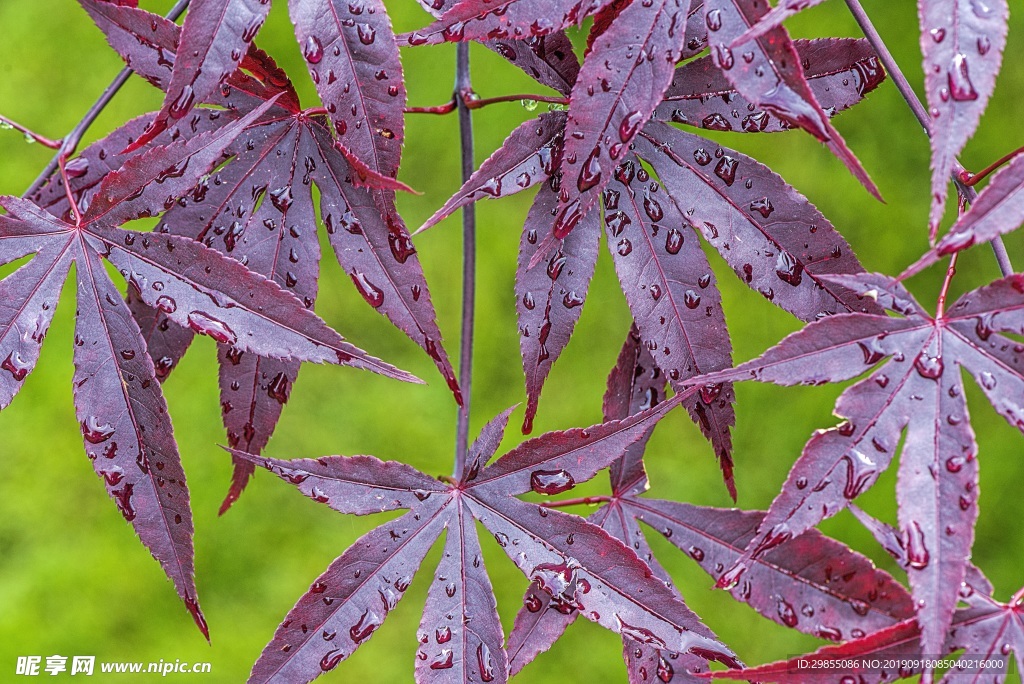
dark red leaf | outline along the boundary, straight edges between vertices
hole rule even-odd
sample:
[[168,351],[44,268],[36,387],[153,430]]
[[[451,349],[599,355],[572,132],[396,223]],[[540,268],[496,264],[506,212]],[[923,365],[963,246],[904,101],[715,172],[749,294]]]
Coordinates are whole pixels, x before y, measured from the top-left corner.
[[[855,638],[914,616],[914,604],[908,592],[888,574],[875,568],[871,561],[813,529],[762,555],[731,593],[766,617],[786,626],[833,641]],[[660,532],[672,543],[696,561],[711,577],[716,577],[740,557],[761,522],[762,513],[709,508],[674,502],[635,498],[626,502],[628,512]]]
[[401,517],[366,534],[334,561],[290,611],[254,666],[248,682],[254,683],[275,681],[310,682],[324,672],[330,671],[370,638],[404,594],[425,556],[442,531],[451,514],[438,500],[423,505]]
[[1008,27],[1008,3],[1004,0],[987,0],[983,2],[967,0],[918,0],[918,10],[921,27],[920,43],[923,55],[924,84],[931,122],[930,131],[932,150],[932,203],[929,217],[930,239],[934,240],[944,209],[950,174],[956,157],[973,134],[992,94],[1001,65]]
[[484,43],[488,47],[541,83],[565,95],[569,94],[578,76],[580,65],[574,53],[572,44],[564,32],[559,31],[540,36],[515,40],[491,40]]
[[530,0],[462,0],[454,3],[443,2],[437,9],[445,8],[439,19],[423,29],[399,36],[399,43],[414,46],[473,40],[477,41],[517,39],[547,35],[578,23],[607,4],[608,0]]
[[[123,517],[132,525],[142,542],[160,563],[204,635],[210,636],[196,599],[192,541],[193,527],[187,486],[163,396],[141,335],[124,300],[105,274],[99,255],[81,249],[77,240],[67,254],[76,261],[79,298],[74,350],[75,370],[74,377],[76,416],[81,426],[86,452]],[[60,270],[66,275],[70,257]]]
[[563,175],[553,233],[558,238],[565,237],[599,202],[600,194],[609,181],[615,165],[627,152],[630,144],[659,103],[672,78],[675,62],[679,59],[682,40],[681,30],[687,9],[682,0],[654,0],[650,2],[632,3],[621,12],[617,19],[594,43],[593,58],[585,61],[571,95],[561,167]]
[[330,121],[341,145],[374,172],[390,178],[397,175],[404,132],[403,109],[406,97],[402,68],[390,21],[382,1],[372,0],[353,4],[342,0],[289,0],[289,8],[297,37],[314,83],[327,110]]
[[504,645],[504,637],[491,584],[485,568],[475,523],[471,516],[460,510],[454,511],[448,526],[444,552],[429,590],[418,632],[420,647],[417,652],[415,671],[417,681],[458,684],[477,682],[502,684],[508,680],[508,660]]
[[558,242],[558,246],[548,259],[531,266],[534,256],[544,248],[542,237],[549,236],[553,213],[557,204],[557,194],[548,184],[543,184],[526,219],[521,239],[515,287],[521,351],[528,401],[523,426],[523,433],[531,432],[540,394],[549,371],[567,344],[579,319],[596,263],[598,251],[597,225],[598,217],[596,212],[583,220],[587,224]]
[[[710,55],[684,64],[677,68],[671,85],[652,116],[657,119],[687,124],[706,129],[751,132],[776,132],[792,129],[793,123],[764,108],[759,108],[744,97],[728,80]],[[856,104],[881,84],[886,75],[868,41],[861,39],[828,38],[816,40],[794,40],[793,45],[802,62],[806,79],[811,91],[825,114],[830,117]]]
[[407,228],[395,208],[393,191],[354,188],[348,181],[351,171],[345,159],[332,148],[328,132],[320,126],[310,126],[297,153],[315,167],[309,171],[321,192],[321,213],[330,242],[341,265],[367,303],[387,318],[428,353],[461,405],[462,400],[455,374],[443,346],[425,277]]
[[[686,227],[685,210],[679,206],[675,197],[662,191],[659,183],[651,178],[635,156],[630,153],[616,169],[604,194],[604,220],[608,244],[621,285],[643,344],[675,390],[680,392],[685,381],[692,377],[732,366],[731,350],[719,293],[708,262],[693,231]],[[722,468],[727,486],[735,499],[736,494],[732,476],[730,427],[736,422],[733,409],[734,393],[730,383],[707,388],[684,402],[693,419],[711,441]]]
[[141,138],[131,145],[131,149],[137,149],[186,116],[194,106],[207,100],[240,64],[251,42],[267,17],[271,5],[265,0],[192,0],[181,31],[180,46],[177,52],[183,57],[175,59],[162,108]]
[[[844,676],[855,677],[857,682],[880,682],[911,677],[922,672],[924,663],[939,657],[922,659],[921,630],[915,620],[910,619],[838,646],[828,646],[813,653],[778,662],[743,670],[714,673],[714,677],[784,683],[833,684],[839,672]],[[1008,672],[1010,652],[1014,654],[1018,670],[1024,663],[1024,626],[1017,594],[1010,603],[1001,603],[965,584],[958,595],[967,605],[956,612],[941,651],[945,661],[957,664],[949,668],[942,682],[950,684],[961,682],[1001,681]]]
[[185,237],[120,230],[116,224],[169,207],[221,162],[236,137],[267,110],[269,102],[218,130],[147,150],[97,179],[83,173],[95,189],[80,221],[65,222],[28,201],[11,197],[0,198],[8,213],[0,223],[0,258],[8,262],[32,253],[36,258],[3,281],[18,309],[9,312],[8,332],[14,324],[25,327],[24,340],[10,347],[0,382],[6,404],[18,388],[5,379],[20,383],[32,369],[70,262],[76,262],[79,309],[76,334],[76,409],[88,451],[122,513],[162,565],[203,632],[207,631],[196,598],[192,575],[191,525],[187,490],[157,379],[157,370],[126,304],[105,273],[101,257],[119,269],[134,294],[178,324],[239,348],[278,357],[369,365],[389,375],[407,377],[347,344],[293,296],[239,264]]
[[690,651],[697,659],[715,658],[734,665],[735,659],[632,551],[595,526],[579,518],[516,500],[515,495],[532,490],[550,493],[564,491],[605,467],[629,444],[641,438],[664,413],[680,402],[675,399],[627,420],[550,434],[526,442],[478,473],[478,466],[499,442],[509,411],[492,420],[476,444],[464,480],[445,485],[397,463],[383,463],[370,457],[330,457],[314,460],[282,461],[233,452],[241,458],[265,466],[316,500],[340,510],[360,513],[409,507],[412,512],[371,532],[341,556],[291,611],[253,671],[255,682],[282,676],[290,681],[308,681],[346,657],[378,627],[410,582],[413,573],[444,526],[448,529],[446,552],[429,593],[420,632],[422,664],[417,664],[418,681],[450,681],[455,667],[458,681],[504,681],[508,667],[501,649],[501,633],[472,526],[474,517],[485,525],[522,571],[549,592],[609,629],[649,644],[671,644],[675,651]]
[[813,320],[822,315],[851,310],[881,311],[873,302],[860,301],[850,290],[823,279],[825,275],[860,272],[862,268],[846,241],[806,199],[765,166],[737,152],[658,122],[649,122],[637,143],[637,154],[651,164],[668,193],[679,200],[688,223],[717,249],[747,286],[803,320]]
[[[568,95],[576,79],[580,65],[574,53],[572,44],[563,31],[556,31],[537,36],[525,37],[517,39],[501,39],[487,40],[483,44],[525,72],[537,81],[562,93]],[[435,18],[439,18],[446,12],[457,4],[457,0],[418,0],[419,4]]]
[[715,62],[740,93],[760,107],[791,123],[804,129],[826,144],[864,186],[877,198],[882,198],[873,182],[830,122],[815,98],[801,64],[801,60],[784,28],[774,28],[759,38],[738,44],[733,42],[767,12],[767,4],[751,0],[707,0],[704,4],[706,22],[710,32],[711,53]]
[[720,584],[734,584],[749,561],[836,512],[869,487],[891,460],[906,429],[898,485],[900,540],[923,627],[922,645],[925,653],[938,653],[957,601],[954,589],[964,579],[977,515],[977,448],[969,422],[959,369],[970,371],[998,412],[1019,428],[1021,412],[1014,396],[1024,379],[1019,370],[1020,347],[998,333],[1021,329],[1017,311],[1024,307],[1024,286],[1016,275],[965,295],[936,321],[924,313],[900,285],[882,276],[866,275],[834,279],[874,298],[902,317],[849,314],[824,319],[791,336],[758,359],[738,367],[758,379],[783,384],[834,382],[857,376],[889,357],[888,361],[841,396],[835,412],[847,421],[813,436],[737,565],[720,579]]
[[[609,375],[603,402],[603,415],[606,420],[619,420],[657,405],[665,400],[666,379],[657,366],[649,350],[642,343],[639,332],[633,324],[628,334],[615,364]],[[613,492],[618,495],[638,495],[647,490],[649,486],[646,473],[643,466],[643,455],[653,427],[645,436],[627,447],[621,456],[611,466],[610,475]]]

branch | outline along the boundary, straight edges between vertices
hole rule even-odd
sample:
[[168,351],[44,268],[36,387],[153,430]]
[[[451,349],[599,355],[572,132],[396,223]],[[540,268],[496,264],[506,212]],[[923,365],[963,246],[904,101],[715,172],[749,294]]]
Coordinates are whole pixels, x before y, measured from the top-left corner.
[[[475,233],[476,229],[475,204],[470,204],[462,208],[463,230],[463,298],[462,302],[459,379],[463,397],[463,403],[459,410],[457,421],[455,476],[461,477],[468,451],[472,371],[475,297],[476,247]],[[473,97],[470,74],[469,47],[467,43],[458,43],[456,50],[456,74],[454,99],[457,103],[459,119],[462,181],[467,182],[474,170],[474,159],[472,114],[467,102]]]
[[26,127],[6,117],[0,115],[0,129],[6,128],[16,130],[23,134],[28,142],[37,142],[51,149],[57,149],[61,146],[61,142],[52,140],[38,134]]

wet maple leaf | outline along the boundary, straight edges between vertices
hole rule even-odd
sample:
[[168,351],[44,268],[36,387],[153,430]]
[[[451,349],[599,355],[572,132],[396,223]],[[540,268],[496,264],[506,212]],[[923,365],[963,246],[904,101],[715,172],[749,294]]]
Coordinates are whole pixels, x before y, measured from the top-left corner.
[[[914,614],[912,599],[903,587],[864,557],[813,530],[778,547],[759,560],[743,583],[732,588],[733,597],[780,624],[826,639],[835,640],[860,636],[896,623]],[[653,427],[629,446],[611,468],[612,495],[587,519],[633,547],[661,579],[671,586],[669,577],[656,560],[639,527],[640,520],[662,534],[714,578],[739,558],[763,516],[762,512],[726,510],[646,498],[642,495],[649,487],[642,456]],[[604,403],[605,419],[621,418],[663,401],[666,382],[635,330],[631,331],[610,375]],[[554,643],[579,614],[575,608],[548,595],[536,581],[528,590],[509,640],[511,670],[514,674]],[[704,662],[623,637],[623,653],[631,683],[641,684],[656,675],[661,681],[702,681],[691,676],[705,671]]]
[[897,492],[900,532],[922,631],[923,653],[938,653],[957,602],[957,588],[964,579],[977,515],[977,447],[964,400],[960,368],[970,373],[998,413],[1020,429],[1024,429],[1024,411],[1018,402],[1024,379],[1020,369],[1024,347],[1000,333],[1021,331],[1020,311],[1024,305],[1024,279],[1016,275],[965,294],[946,311],[932,318],[896,280],[875,274],[832,278],[882,305],[897,316],[856,313],[833,315],[796,332],[758,358],[736,368],[758,380],[784,385],[838,382],[870,372],[869,376],[846,390],[837,402],[836,412],[845,422],[812,436],[739,562],[719,579],[722,587],[738,581],[749,561],[840,511],[872,485],[893,458],[904,433]]
[[105,272],[104,259],[120,271],[134,295],[162,312],[172,322],[245,352],[271,357],[353,365],[407,381],[413,378],[349,345],[291,294],[235,261],[186,238],[119,229],[121,223],[162,212],[220,163],[234,139],[269,110],[271,101],[218,130],[146,151],[106,174],[71,219],[61,219],[32,202],[14,197],[0,197],[0,205],[9,213],[0,217],[0,257],[6,263],[31,255],[33,259],[0,282],[6,293],[0,327],[0,406],[9,404],[34,366],[71,264],[76,265],[75,404],[88,456],[120,511],[165,570],[204,633],[207,629],[197,602],[193,576],[192,524],[185,478],[153,362],[129,308]]
[[641,642],[736,666],[733,654],[710,635],[690,610],[628,547],[581,518],[518,500],[516,496],[530,491],[553,496],[595,476],[678,402],[675,398],[638,415],[582,429],[548,433],[528,441],[486,466],[501,440],[511,409],[489,423],[469,452],[464,471],[449,483],[432,479],[403,464],[364,456],[291,460],[268,459],[235,453],[273,471],[311,498],[344,513],[364,514],[408,508],[410,512],[369,532],[333,562],[292,609],[253,669],[251,681],[308,681],[339,664],[372,635],[405,592],[429,549],[446,529],[445,554],[431,584],[420,628],[416,672],[418,681],[507,681],[508,661],[502,646],[502,632],[476,534],[475,519],[484,525],[516,566],[553,596],[602,626]]
[[[226,152],[234,156],[232,164],[186,193],[162,218],[157,230],[196,239],[238,260],[290,290],[311,309],[318,289],[320,249],[315,229],[318,222],[311,188],[319,188],[322,221],[338,261],[364,299],[428,352],[459,402],[462,396],[441,340],[430,295],[413,243],[395,205],[393,189],[362,187],[366,182],[364,160],[373,160],[372,176],[397,174],[401,142],[401,112],[405,99],[400,70],[392,67],[386,55],[365,45],[366,54],[341,56],[343,37],[336,37],[310,68],[325,71],[320,86],[327,114],[303,111],[290,81],[268,55],[251,46],[240,70],[230,74],[209,101],[229,111],[201,108],[165,135],[185,138],[216,128],[275,97],[279,98],[267,118],[252,126]],[[230,445],[258,453],[270,438],[298,373],[298,362],[257,358],[223,344],[219,351],[221,366],[221,402]],[[167,89],[182,29],[146,11],[92,0],[81,0],[112,45],[135,70],[156,86]],[[87,197],[106,170],[125,160],[115,153],[143,131],[143,116],[84,150],[72,188]],[[163,314],[133,300],[133,310],[158,361],[158,376],[166,378],[186,350],[192,336],[169,327]],[[366,120],[351,120],[353,106],[333,83],[339,59],[357,72]],[[222,512],[238,497],[253,470],[248,462],[238,462]],[[63,200],[63,187],[52,183],[39,197],[58,206]],[[351,142],[372,127],[378,139]],[[376,67],[379,75],[367,79],[367,70]]]

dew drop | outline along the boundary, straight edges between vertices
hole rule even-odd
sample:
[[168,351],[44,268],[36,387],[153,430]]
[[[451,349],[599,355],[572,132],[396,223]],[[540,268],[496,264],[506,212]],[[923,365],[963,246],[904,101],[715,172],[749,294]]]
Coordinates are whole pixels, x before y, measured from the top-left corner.
[[208,335],[219,343],[224,344],[233,344],[237,341],[237,337],[233,330],[225,323],[202,311],[193,311],[188,314],[187,319],[187,323],[192,330],[200,334]]
[[361,272],[357,271],[349,274],[358,291],[369,304],[374,308],[378,308],[382,306],[384,302],[384,294],[382,290],[375,285]]
[[792,605],[780,596],[777,601],[777,613],[782,623],[789,627],[795,627],[798,622],[798,618]]
[[903,539],[908,565],[912,568],[919,570],[923,569],[928,566],[930,559],[930,555],[925,543],[923,530],[917,521],[912,521],[909,527],[904,529],[903,534]]
[[559,469],[555,470],[540,470],[532,472],[530,480],[533,491],[542,494],[552,495],[561,493],[573,488],[576,484],[574,478],[565,469]]
[[307,62],[311,64],[318,64],[322,59],[324,54],[322,42],[317,37],[310,35],[306,40],[303,46],[303,54]]

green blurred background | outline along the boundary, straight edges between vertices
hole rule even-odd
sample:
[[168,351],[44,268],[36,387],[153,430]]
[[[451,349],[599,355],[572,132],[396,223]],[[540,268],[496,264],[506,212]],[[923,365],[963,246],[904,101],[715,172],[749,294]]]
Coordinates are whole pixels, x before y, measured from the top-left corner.
[[[277,479],[261,472],[228,515],[216,516],[231,473],[219,416],[214,345],[199,339],[165,387],[192,495],[198,588],[213,640],[207,646],[159,568],[121,518],[85,458],[71,400],[72,288],[67,288],[39,363],[12,407],[0,413],[0,681],[12,679],[17,655],[94,655],[106,661],[210,661],[214,670],[203,681],[241,682],[285,613],[334,557],[384,518],[342,516],[310,501]],[[404,385],[346,368],[306,366],[267,453],[282,458],[359,453],[404,461],[433,475],[451,473],[456,406],[426,355],[367,307],[330,257],[325,259],[318,312],[353,342],[429,381],[427,386]],[[849,240],[867,269],[896,273],[925,250],[930,157],[926,138],[889,81],[861,105],[839,117],[836,124],[882,190],[886,205],[872,200],[825,148],[803,133],[768,136],[717,134],[716,139],[764,161],[807,196]],[[3,0],[0,4],[0,112],[54,139],[70,130],[122,65],[74,1]],[[473,398],[473,432],[507,406],[524,401],[513,293],[515,252],[531,193],[480,204],[478,322]],[[745,384],[737,387],[737,424],[734,434],[739,507],[766,508],[811,432],[835,424],[830,410],[841,387],[783,388]],[[576,335],[549,378],[535,432],[599,423],[603,384],[628,327],[628,313],[607,253],[602,255]],[[972,387],[968,392],[981,458],[981,512],[974,557],[1004,599],[1020,586],[1023,499],[1019,492],[1021,440]],[[650,541],[692,608],[748,663],[758,663],[813,649],[824,643],[765,620],[721,591],[687,558],[654,534]],[[731,506],[711,450],[683,413],[675,412],[660,425],[648,450],[653,496],[717,506]],[[409,116],[402,179],[423,194],[401,196],[400,207],[410,227],[420,225],[459,185],[456,117]],[[437,548],[403,601],[371,641],[322,681],[411,681],[419,614]],[[518,677],[524,682],[625,681],[618,637],[583,621]],[[1013,18],[1003,73],[979,132],[960,159],[976,170],[1023,143],[1019,98],[1024,86],[1021,14]],[[739,284],[716,254],[710,255],[722,286],[737,361],[749,359],[799,327],[796,320]],[[458,356],[460,231],[457,217],[416,239],[448,350]],[[411,106],[439,104],[449,99],[455,49],[444,46],[403,52]],[[921,82],[914,3],[876,0],[865,5],[916,88]],[[0,132],[0,194],[21,194],[51,154],[13,132]],[[307,107],[317,103],[281,0],[257,40],[292,74]],[[538,90],[525,76],[484,49],[472,48],[473,78],[481,97]],[[160,93],[134,77],[88,133],[86,143],[160,104]],[[478,163],[498,147],[511,128],[532,115],[516,102],[481,109],[474,115]],[[527,582],[484,534],[486,558],[507,634]],[[842,3],[835,1],[790,21],[794,36],[860,35]],[[990,249],[978,246],[963,255],[953,289],[958,293],[999,277]],[[905,578],[846,512],[821,526]],[[894,522],[893,471],[862,498],[865,509]],[[413,0],[387,3],[397,30],[413,30],[429,20]],[[922,301],[933,302],[943,274],[938,266],[909,282]],[[1019,236],[1006,240],[1018,268],[1024,261]],[[602,475],[581,491],[595,494],[607,488]],[[522,439],[513,427],[502,449]],[[162,14],[170,2],[142,3]]]

